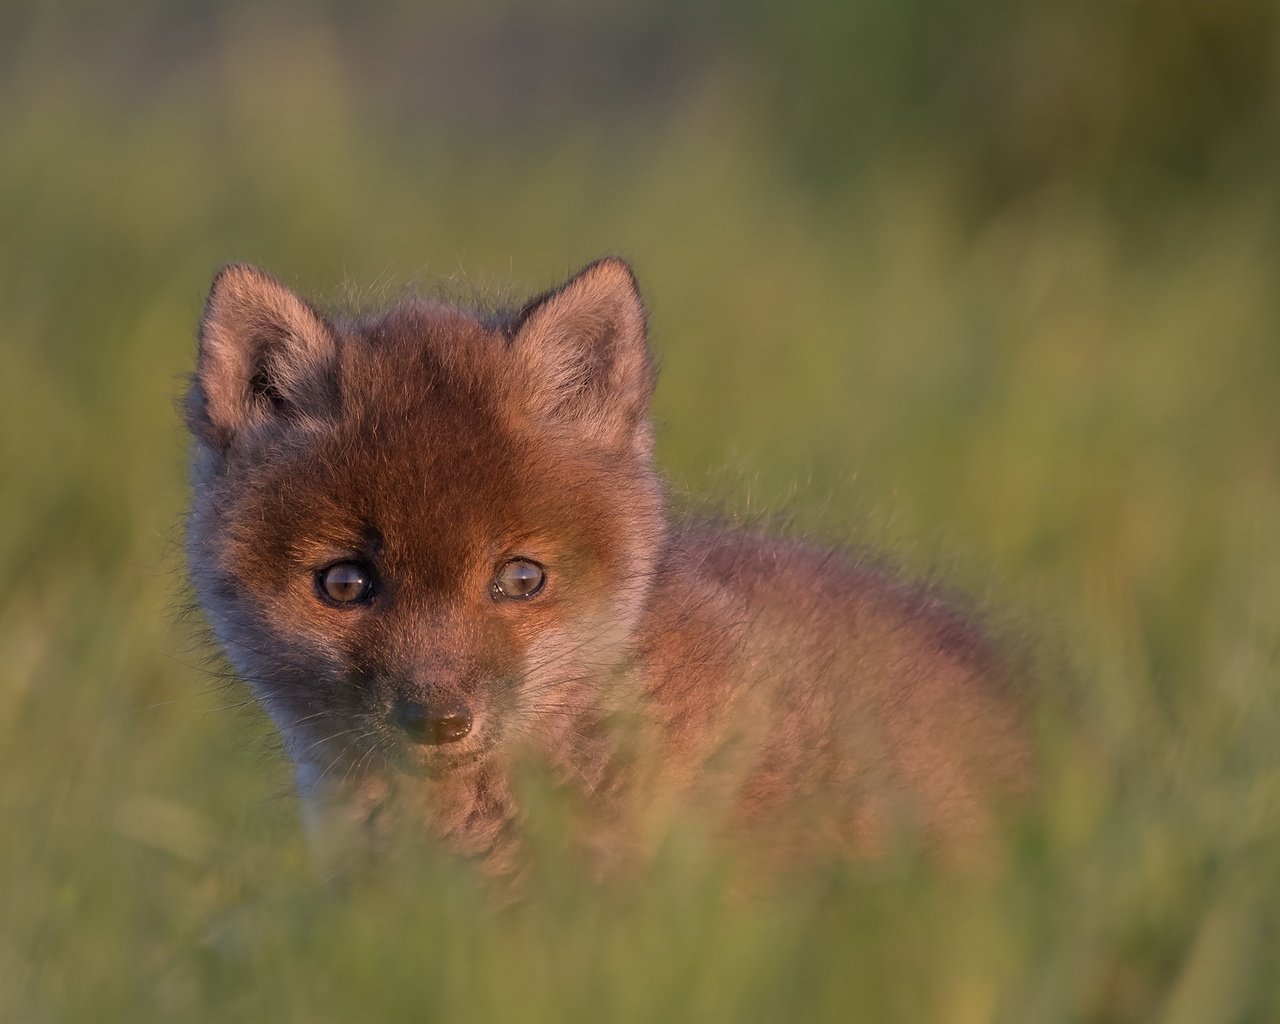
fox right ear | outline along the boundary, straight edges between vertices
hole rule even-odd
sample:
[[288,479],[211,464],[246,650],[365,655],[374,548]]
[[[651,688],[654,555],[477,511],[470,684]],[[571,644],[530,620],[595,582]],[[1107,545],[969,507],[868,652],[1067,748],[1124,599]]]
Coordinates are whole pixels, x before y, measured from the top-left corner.
[[217,273],[206,302],[200,327],[197,370],[187,400],[187,419],[192,432],[214,447],[225,448],[244,430],[281,418],[304,419],[317,417],[334,397],[337,345],[333,328],[316,310],[276,279],[247,264],[230,264]]
[[526,397],[536,415],[552,423],[607,444],[650,444],[650,433],[644,419],[654,387],[654,366],[647,342],[646,315],[633,272],[624,260],[608,257],[588,265],[561,287],[532,300],[517,317],[514,336],[514,353],[534,383]]

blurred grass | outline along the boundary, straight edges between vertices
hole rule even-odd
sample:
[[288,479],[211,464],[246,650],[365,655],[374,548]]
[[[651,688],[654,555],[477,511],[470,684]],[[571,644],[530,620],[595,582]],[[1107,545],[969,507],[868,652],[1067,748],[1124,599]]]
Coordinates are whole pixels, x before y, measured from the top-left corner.
[[[579,4],[548,5],[542,20],[498,3],[467,8],[140,5],[126,15],[97,5],[6,10],[0,66],[0,564],[11,584],[0,595],[0,1020],[1080,1020],[1267,1021],[1280,1015],[1273,965],[1280,961],[1280,293],[1277,289],[1276,17],[1251,5],[975,5],[971,16],[930,4],[852,6],[849,19],[749,5],[724,38],[660,5],[592,19]],[[534,291],[605,250],[631,257],[650,301],[664,372],[656,409],[677,494],[790,517],[819,536],[884,543],[904,562],[975,590],[1033,634],[1057,670],[1045,726],[1046,786],[998,881],[958,877],[912,858],[820,871],[753,899],[734,894],[731,855],[677,835],[650,877],[605,891],[583,885],[549,832],[526,905],[496,910],[465,869],[426,849],[345,893],[314,884],[295,820],[288,773],[261,718],[207,672],[192,626],[177,621],[186,444],[171,404],[193,359],[192,326],[214,267],[230,258],[256,261],[310,292],[368,304],[408,283],[458,294]]]

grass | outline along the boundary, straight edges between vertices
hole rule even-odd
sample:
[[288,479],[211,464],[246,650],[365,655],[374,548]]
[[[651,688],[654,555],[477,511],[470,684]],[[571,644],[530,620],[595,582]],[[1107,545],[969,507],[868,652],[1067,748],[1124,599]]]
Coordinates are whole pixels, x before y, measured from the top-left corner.
[[[0,90],[0,210],[0,569],[0,1020],[26,1022],[89,1020],[575,1020],[1263,1021],[1279,1016],[1280,813],[1280,293],[1273,287],[1276,200],[1272,181],[1224,173],[1151,200],[1144,217],[1118,214],[1090,177],[1067,175],[975,217],[947,151],[903,144],[861,164],[846,186],[807,191],[727,72],[657,114],[570,118],[557,133],[491,134],[457,119],[414,130],[376,113],[378,93],[345,70],[338,33],[320,20],[290,35],[234,30],[147,90],[129,90],[63,52],[64,22],[38,18]],[[193,626],[179,620],[185,441],[171,404],[193,359],[192,327],[214,267],[229,258],[258,261],[306,290],[369,302],[405,283],[457,293],[537,290],[602,251],[622,251],[638,266],[663,363],[660,455],[678,495],[722,500],[741,513],[786,511],[800,528],[835,541],[871,539],[911,567],[973,590],[1033,640],[1048,665],[1042,795],[1010,840],[1002,876],[976,880],[904,854],[877,865],[835,865],[746,900],[727,883],[737,854],[676,834],[645,879],[605,890],[585,884],[556,843],[551,807],[527,902],[497,909],[466,868],[427,848],[348,890],[324,889],[311,876],[283,762],[261,717],[209,672]]]

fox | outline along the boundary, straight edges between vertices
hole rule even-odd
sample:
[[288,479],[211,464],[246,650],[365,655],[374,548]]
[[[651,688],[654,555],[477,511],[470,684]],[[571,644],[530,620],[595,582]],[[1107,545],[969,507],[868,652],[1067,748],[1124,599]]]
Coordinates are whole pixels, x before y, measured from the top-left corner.
[[1033,769],[1018,669],[975,616],[923,585],[841,550],[674,510],[656,460],[650,405],[657,379],[645,305],[630,263],[612,256],[592,262],[554,289],[497,312],[412,294],[373,314],[343,316],[323,310],[262,269],[230,263],[215,275],[198,327],[196,365],[183,406],[193,445],[187,551],[194,592],[220,647],[280,734],[313,839],[370,843],[383,821],[423,830],[501,873],[517,870],[525,814],[514,773],[528,760],[543,765],[615,828],[647,800],[712,807],[734,835],[772,826],[792,844],[852,856],[882,852],[903,827],[945,848],[988,834],[999,801],[1026,788]]

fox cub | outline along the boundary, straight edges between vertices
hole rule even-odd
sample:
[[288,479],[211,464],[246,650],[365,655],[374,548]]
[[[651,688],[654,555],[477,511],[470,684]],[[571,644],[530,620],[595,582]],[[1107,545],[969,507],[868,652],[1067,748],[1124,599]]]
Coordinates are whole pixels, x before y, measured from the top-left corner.
[[[196,440],[188,556],[196,591],[219,642],[281,733],[317,833],[373,831],[377,820],[407,821],[503,868],[519,848],[521,810],[512,767],[529,759],[542,763],[617,822],[642,787],[680,801],[706,797],[722,812],[724,827],[751,830],[784,821],[797,844],[876,852],[903,824],[948,846],[985,832],[994,798],[1018,789],[1029,761],[1010,672],[976,625],[930,593],[826,549],[668,517],[647,412],[656,379],[642,301],[627,263],[607,257],[510,313],[490,316],[419,298],[402,301],[375,317],[330,318],[266,273],[234,264],[217,274],[204,311],[185,417]],[[640,731],[611,729],[620,714]]]

